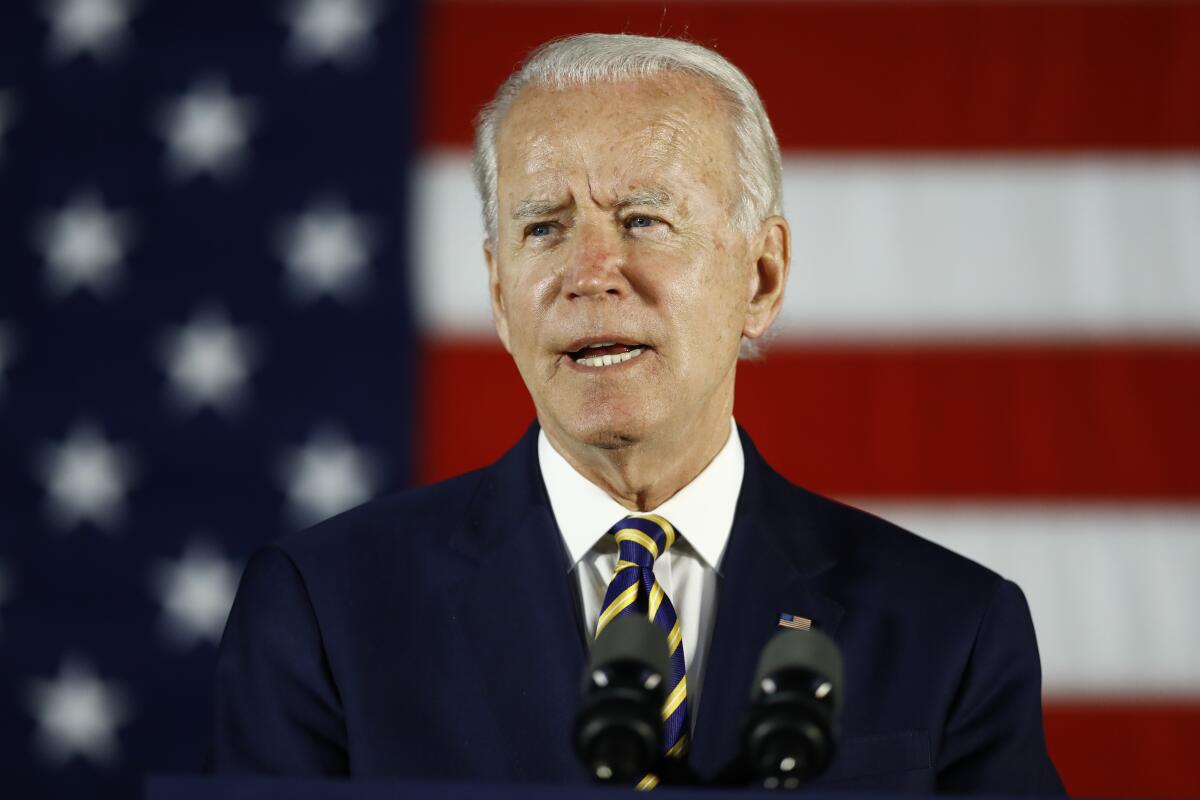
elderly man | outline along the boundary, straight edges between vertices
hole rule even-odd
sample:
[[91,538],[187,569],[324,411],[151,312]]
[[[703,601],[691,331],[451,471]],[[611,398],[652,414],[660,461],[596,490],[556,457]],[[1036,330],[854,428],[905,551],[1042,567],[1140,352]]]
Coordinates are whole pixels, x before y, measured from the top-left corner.
[[234,772],[546,781],[587,780],[571,749],[570,732],[588,641],[620,614],[647,613],[668,637],[673,669],[664,710],[666,751],[710,777],[734,757],[756,658],[781,621],[813,625],[839,641],[846,663],[842,741],[822,785],[895,790],[1013,793],[1062,792],[1043,740],[1037,648],[1026,603],[1017,587],[987,570],[876,518],[793,487],[768,466],[732,421],[737,354],[765,334],[779,312],[788,272],[790,233],[781,212],[779,148],[762,105],[746,76],[710,49],[673,39],[585,34],[539,48],[503,85],[477,123],[476,170],[488,232],[484,248],[496,328],[535,401],[537,424],[495,465],[444,483],[375,501],[262,550],[249,563],[222,644],[218,669],[214,769]]

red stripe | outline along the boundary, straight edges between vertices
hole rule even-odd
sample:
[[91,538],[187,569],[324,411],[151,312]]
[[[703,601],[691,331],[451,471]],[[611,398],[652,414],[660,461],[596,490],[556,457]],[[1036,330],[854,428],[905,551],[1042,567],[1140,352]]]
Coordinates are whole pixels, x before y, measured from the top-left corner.
[[1070,795],[1088,797],[1137,797],[1200,798],[1200,699],[1166,702],[1131,702],[1047,703],[1045,709],[1046,730],[1050,752]]
[[529,49],[553,37],[587,31],[678,34],[715,47],[746,71],[759,88],[784,148],[825,150],[1002,151],[1105,149],[1159,150],[1200,148],[1200,4],[1167,2],[947,3],[694,2],[663,5],[641,2],[451,2],[431,5],[427,19],[426,91],[422,135],[426,145],[463,146],[470,143],[472,117]]
[[[792,480],[821,492],[845,496],[903,496],[907,498],[1013,498],[1195,500],[1200,491],[1200,346],[1179,344],[825,346],[805,348],[779,342],[764,362],[741,365],[735,413],[769,461]],[[419,449],[418,475],[426,482],[489,463],[513,443],[535,414],[510,357],[496,344],[433,340],[425,342],[422,393],[425,445]]]

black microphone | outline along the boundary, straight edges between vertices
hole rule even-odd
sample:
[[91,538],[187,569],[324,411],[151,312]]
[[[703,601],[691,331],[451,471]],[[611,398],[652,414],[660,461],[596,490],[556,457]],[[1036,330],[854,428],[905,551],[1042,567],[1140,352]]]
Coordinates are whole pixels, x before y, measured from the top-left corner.
[[608,783],[636,783],[657,765],[663,745],[662,711],[670,669],[670,662],[665,633],[642,614],[629,614],[613,620],[593,643],[582,683],[582,700],[574,723],[574,743],[577,754],[597,781]]
[[770,789],[796,789],[822,772],[832,760],[838,735],[838,715],[840,711],[843,669],[840,651],[831,638],[816,630],[782,630],[769,641],[760,658],[742,736],[743,764],[758,785]]

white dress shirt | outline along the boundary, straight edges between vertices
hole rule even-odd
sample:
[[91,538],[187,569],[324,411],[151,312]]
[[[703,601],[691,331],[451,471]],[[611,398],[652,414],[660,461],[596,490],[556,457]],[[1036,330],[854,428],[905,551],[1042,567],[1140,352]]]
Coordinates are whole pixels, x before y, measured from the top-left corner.
[[[680,623],[687,675],[689,714],[694,726],[715,614],[720,561],[730,534],[744,471],[744,454],[732,419],[726,444],[698,476],[652,512],[665,517],[677,531],[676,543],[654,563],[654,575],[673,605]],[[614,574],[618,548],[614,539],[605,533],[630,512],[578,472],[551,445],[544,431],[539,433],[538,452],[540,468],[552,508],[578,584],[584,629],[592,640],[607,587]]]

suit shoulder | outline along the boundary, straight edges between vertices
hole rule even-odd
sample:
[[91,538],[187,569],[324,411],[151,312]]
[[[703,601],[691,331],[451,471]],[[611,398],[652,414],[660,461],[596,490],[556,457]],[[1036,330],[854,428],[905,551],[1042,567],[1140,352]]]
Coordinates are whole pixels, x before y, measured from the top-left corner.
[[1001,578],[992,570],[967,557],[873,513],[845,504],[832,501],[847,519],[847,527],[861,531],[862,545],[858,548],[860,558],[872,553],[880,558],[887,559],[889,566],[917,571],[922,575],[932,577],[936,575],[944,577],[960,576],[964,580],[980,581],[992,586]]
[[872,513],[791,485],[808,518],[821,520],[820,528],[827,547],[835,557],[842,571],[860,576],[878,587],[885,587],[910,598],[954,596],[962,600],[974,598],[985,606],[1005,581],[997,573],[973,560]]
[[487,473],[486,467],[443,481],[378,497],[304,529],[281,537],[274,544],[300,564],[320,564],[349,552],[367,556],[385,546],[391,547],[400,542],[409,550],[417,550],[422,540],[443,537],[448,530],[462,524],[472,500]]
[[[980,597],[985,604],[1000,588],[1005,580],[993,571],[962,555],[874,514],[798,486],[776,471],[765,461],[744,430],[742,436],[747,468],[747,484],[753,487],[752,502],[766,506],[774,519],[792,519],[801,538],[814,542],[837,564],[839,574],[853,584],[900,592],[919,597],[946,596],[942,590],[956,590]],[[812,552],[804,552],[807,546],[797,542],[790,545],[797,553],[813,557]]]

